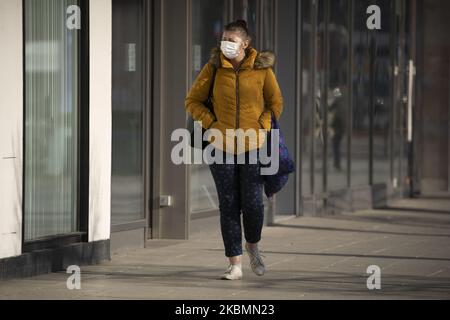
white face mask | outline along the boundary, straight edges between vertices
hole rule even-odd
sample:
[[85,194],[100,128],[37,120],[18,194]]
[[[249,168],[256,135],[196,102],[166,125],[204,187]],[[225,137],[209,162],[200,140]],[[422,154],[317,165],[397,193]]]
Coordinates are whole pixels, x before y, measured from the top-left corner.
[[233,59],[237,57],[238,56],[240,52],[239,51],[240,43],[233,42],[227,41],[221,41],[221,50],[225,56],[226,57],[229,59]]

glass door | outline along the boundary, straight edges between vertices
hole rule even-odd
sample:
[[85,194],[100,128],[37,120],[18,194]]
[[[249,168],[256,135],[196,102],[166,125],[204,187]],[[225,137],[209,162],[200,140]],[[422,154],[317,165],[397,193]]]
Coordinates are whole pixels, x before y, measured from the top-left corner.
[[314,77],[313,81],[315,99],[314,106],[314,142],[313,146],[314,150],[314,192],[317,198],[322,198],[325,187],[324,183],[325,153],[327,140],[326,121],[326,115],[327,79],[327,67],[328,63],[327,58],[328,54],[327,49],[327,30],[328,26],[326,20],[328,12],[326,12],[327,4],[327,0],[321,0],[312,5],[315,12],[315,37],[313,45],[315,46]]
[[111,205],[112,227],[114,232],[132,228],[142,228],[146,227],[145,189],[144,166],[146,162],[144,153],[145,131],[145,66],[145,13],[143,0],[113,0],[112,65],[112,166]]
[[[208,0],[196,0],[192,2],[191,13],[192,17],[191,34],[192,39],[191,50],[191,83],[193,82],[205,64],[209,61],[211,49],[216,46],[220,46],[220,42],[224,25],[228,24],[228,10],[227,1],[223,0],[212,1]],[[190,185],[189,189],[190,203],[190,214],[193,216],[200,215],[204,213],[218,210],[218,199],[214,181],[206,163],[200,164],[193,164],[189,166],[190,174]]]
[[408,135],[408,104],[409,100],[408,93],[409,78],[410,72],[409,64],[410,58],[414,66],[415,62],[410,55],[410,43],[408,40],[408,22],[410,18],[408,15],[408,2],[404,0],[395,0],[395,25],[394,34],[395,50],[393,54],[393,58],[395,65],[394,70],[393,103],[394,107],[393,114],[393,131],[392,152],[393,160],[392,181],[394,189],[401,193],[407,195],[409,190],[408,171],[408,150],[409,146],[407,141]]
[[333,1],[329,1],[329,10],[328,33],[327,37],[329,54],[328,55],[327,90],[327,142],[328,149],[326,154],[327,160],[327,191],[337,191],[346,189],[348,185],[348,160],[349,143],[348,116],[350,108],[349,90],[350,78],[349,66],[350,60],[350,27],[349,10],[352,2],[346,0],[337,0]]

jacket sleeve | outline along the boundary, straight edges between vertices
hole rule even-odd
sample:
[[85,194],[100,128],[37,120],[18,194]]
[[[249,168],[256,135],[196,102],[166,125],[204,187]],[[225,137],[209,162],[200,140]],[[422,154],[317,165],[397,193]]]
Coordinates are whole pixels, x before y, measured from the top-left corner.
[[283,109],[283,99],[281,91],[278,83],[276,77],[272,68],[268,68],[264,83],[263,92],[265,104],[266,109],[260,117],[266,117],[270,118],[271,110],[274,114],[276,119],[279,120],[281,116]]
[[208,97],[209,92],[212,81],[213,73],[213,67],[211,63],[207,63],[203,68],[197,77],[192,86],[185,100],[185,107],[186,111],[190,113],[195,121],[202,121],[202,126],[207,130],[215,120],[215,116],[204,104],[204,103]]

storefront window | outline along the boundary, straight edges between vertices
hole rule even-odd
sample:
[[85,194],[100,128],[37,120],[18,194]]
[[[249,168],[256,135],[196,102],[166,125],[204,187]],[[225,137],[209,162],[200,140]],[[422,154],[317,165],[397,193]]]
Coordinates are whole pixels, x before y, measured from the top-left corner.
[[[195,0],[192,4],[192,67],[192,77],[191,81],[193,82],[205,64],[209,61],[211,48],[215,46],[219,46],[224,25],[229,22],[227,21],[226,0],[209,1],[211,0]],[[218,199],[215,184],[207,164],[193,164],[189,166],[190,168],[190,209],[191,213],[195,213],[214,210],[218,210]]]
[[312,135],[314,134],[312,124],[314,105],[313,83],[312,79],[313,69],[312,71],[314,53],[312,33],[311,8],[311,1],[301,1],[302,23],[302,41],[301,45],[302,59],[302,82],[301,95],[302,99],[301,112],[301,119],[302,123],[301,128],[301,151],[302,173],[302,194],[306,196],[312,194],[311,185],[311,169]]
[[370,71],[371,55],[370,57],[371,42],[370,33],[367,28],[366,24],[366,20],[360,18],[366,16],[366,11],[371,2],[366,0],[354,1],[354,13],[353,40],[353,71],[352,75],[353,95],[352,118],[353,125],[352,130],[352,139],[351,154],[352,160],[351,182],[352,186],[368,185],[370,172],[369,168],[370,136],[370,115],[369,110],[370,100]]
[[209,61],[211,49],[215,46],[220,46],[220,42],[224,26],[228,23],[227,18],[226,1],[224,0],[211,1],[205,0],[195,0],[192,4],[192,45],[191,49],[192,55],[192,80],[193,82],[204,65]]
[[78,123],[79,101],[79,30],[66,28],[66,9],[72,5],[80,5],[78,0],[25,0],[25,140],[25,222],[25,232],[24,237],[26,241],[78,231],[77,221],[78,199],[78,138],[79,130]]
[[144,19],[143,0],[113,0],[112,60],[112,164],[111,197],[111,212],[113,225],[144,219],[144,176],[143,172],[144,108],[144,28]]
[[393,51],[391,38],[395,36],[391,25],[392,17],[392,8],[391,1],[386,0],[376,2],[383,13],[382,18],[382,29],[375,33],[376,40],[374,74],[374,86],[373,84],[374,96],[373,125],[373,183],[388,183],[390,176],[390,140],[391,126],[392,96],[393,69],[392,61]]
[[262,0],[260,1],[262,8],[262,43],[259,50],[268,50],[275,51],[274,41],[275,42],[273,29],[274,23],[274,14],[275,10],[274,9],[275,5],[274,0]]
[[324,159],[326,132],[327,129],[325,119],[325,114],[326,102],[325,98],[327,94],[324,89],[325,78],[326,76],[325,50],[326,46],[325,19],[325,1],[319,1],[315,7],[317,20],[316,21],[316,30],[314,39],[315,51],[315,62],[314,93],[315,97],[314,114],[314,191],[316,194],[320,194],[324,192]]
[[259,19],[258,14],[257,7],[260,1],[254,0],[236,0],[233,2],[234,20],[241,19],[247,21],[248,28],[251,34],[250,35],[252,38],[252,45],[257,49],[260,45],[256,36],[257,26],[257,19]]
[[[193,82],[205,64],[209,61],[211,49],[215,46],[220,46],[220,42],[224,26],[230,22],[229,17],[232,13],[232,20],[243,19],[247,21],[252,41],[251,46],[259,51],[264,50],[274,50],[274,35],[273,31],[274,15],[273,9],[274,5],[274,0],[264,0],[260,1],[254,0],[231,1],[219,0],[214,1],[206,0],[194,0],[192,4],[192,45],[191,49],[192,59],[192,76],[191,81]],[[191,213],[215,210],[218,210],[218,201],[216,188],[208,166],[204,164],[199,165],[195,164],[190,166],[190,203]],[[263,38],[263,43],[258,43],[258,37],[262,32]],[[262,30],[258,27],[263,23]]]
[[327,100],[328,114],[327,120],[328,124],[328,151],[327,160],[328,169],[327,190],[345,189],[347,185],[347,156],[348,146],[347,139],[348,133],[347,126],[348,122],[347,119],[349,106],[348,91],[348,83],[349,77],[348,73],[349,53],[348,2],[345,0],[334,0],[330,2],[328,34],[329,47],[328,98]]

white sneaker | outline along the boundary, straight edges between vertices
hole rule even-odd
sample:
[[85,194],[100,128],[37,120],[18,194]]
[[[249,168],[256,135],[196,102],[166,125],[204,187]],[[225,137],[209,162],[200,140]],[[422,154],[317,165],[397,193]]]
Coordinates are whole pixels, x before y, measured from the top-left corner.
[[221,279],[228,280],[238,280],[242,279],[243,274],[241,268],[235,265],[229,265],[228,269],[225,272],[221,277]]
[[261,257],[261,255],[257,246],[255,249],[250,249],[246,243],[246,250],[248,254],[249,255],[251,268],[256,275],[260,276],[264,275],[265,271],[265,266],[263,261]]

